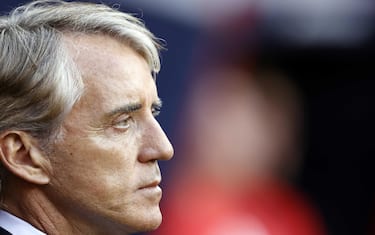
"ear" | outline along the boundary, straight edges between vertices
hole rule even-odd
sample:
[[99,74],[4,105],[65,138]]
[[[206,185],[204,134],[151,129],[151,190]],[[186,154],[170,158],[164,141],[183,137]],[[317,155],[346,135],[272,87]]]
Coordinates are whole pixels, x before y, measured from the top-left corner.
[[49,183],[50,179],[48,172],[49,166],[49,161],[43,152],[39,147],[37,141],[33,137],[26,133],[21,131],[8,131],[10,132],[3,133],[0,137],[0,159],[2,164],[8,171],[22,179],[31,183],[37,184],[41,185]]

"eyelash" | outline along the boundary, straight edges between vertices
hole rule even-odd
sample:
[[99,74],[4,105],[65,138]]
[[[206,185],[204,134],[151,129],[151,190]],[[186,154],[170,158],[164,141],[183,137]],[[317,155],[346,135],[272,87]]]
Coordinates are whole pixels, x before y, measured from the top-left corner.
[[[130,116],[126,117],[126,118],[119,121],[114,124],[114,127],[121,129],[125,129],[129,128],[130,124],[129,122],[133,119],[131,118],[133,117]],[[160,109],[162,108],[158,107],[154,107],[153,109],[152,107],[152,113],[154,117],[157,117],[160,113]],[[125,123],[125,125],[120,125],[123,123]]]
[[[114,127],[121,129],[125,129],[129,128],[130,124],[129,122],[130,122],[132,118],[130,116],[126,117],[126,118],[119,121],[114,124]],[[122,125],[120,124],[125,123],[125,125]]]
[[153,108],[152,109],[152,113],[154,117],[156,117],[160,114],[161,110],[161,108],[159,107],[155,107]]

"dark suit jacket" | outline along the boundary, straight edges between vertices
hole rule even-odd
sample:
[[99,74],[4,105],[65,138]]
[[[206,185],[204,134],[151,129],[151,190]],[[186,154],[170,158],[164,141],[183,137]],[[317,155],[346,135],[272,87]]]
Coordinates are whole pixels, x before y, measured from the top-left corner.
[[1,227],[0,228],[0,235],[12,235],[12,234]]

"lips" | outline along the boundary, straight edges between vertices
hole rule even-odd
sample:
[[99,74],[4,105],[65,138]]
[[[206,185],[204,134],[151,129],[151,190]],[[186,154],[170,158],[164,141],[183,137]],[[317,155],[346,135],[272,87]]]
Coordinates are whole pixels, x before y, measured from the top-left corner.
[[152,181],[149,183],[145,184],[145,185],[140,187],[139,189],[155,188],[155,187],[159,186],[159,185],[161,181],[162,180],[158,179],[153,181]]
[[159,186],[161,180],[153,180],[155,181],[150,181],[150,183],[147,183],[140,187],[137,191],[137,193],[141,193],[139,194],[143,196],[141,197],[147,198],[147,200],[152,202],[153,203],[157,203],[154,205],[158,205],[162,196],[162,190]]

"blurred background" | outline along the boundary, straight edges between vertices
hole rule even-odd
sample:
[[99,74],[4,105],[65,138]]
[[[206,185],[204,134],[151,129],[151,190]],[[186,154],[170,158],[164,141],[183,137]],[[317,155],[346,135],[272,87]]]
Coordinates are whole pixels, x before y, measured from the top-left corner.
[[[325,234],[340,235],[375,234],[374,153],[375,88],[374,69],[375,37],[375,1],[368,0],[154,0],[104,0],[100,1],[125,11],[134,13],[145,21],[146,26],[158,37],[164,40],[166,49],[162,53],[162,69],[157,79],[159,94],[163,100],[164,108],[159,120],[176,148],[173,161],[160,163],[163,173],[163,193],[162,208],[164,219],[162,226],[152,234],[243,235],[304,235]],[[0,10],[4,13],[26,1],[2,0]]]

